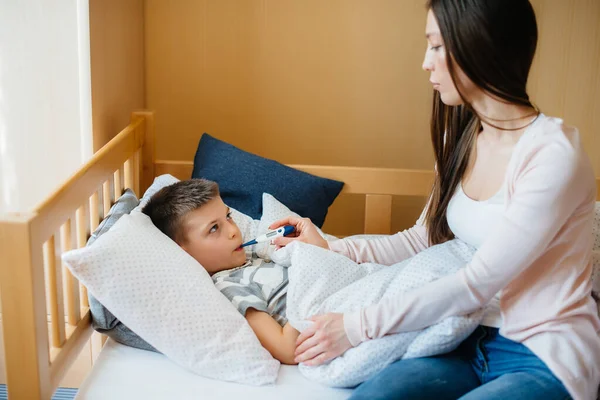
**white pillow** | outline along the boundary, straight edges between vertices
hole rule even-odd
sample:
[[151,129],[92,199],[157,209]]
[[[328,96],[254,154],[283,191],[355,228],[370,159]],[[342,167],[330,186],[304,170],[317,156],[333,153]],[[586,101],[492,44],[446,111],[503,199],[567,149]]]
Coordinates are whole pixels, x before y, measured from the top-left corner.
[[139,205],[132,211],[140,211],[147,203],[154,194],[164,187],[175,183],[180,180],[169,174],[164,174],[154,178],[153,182],[149,188],[146,191],[140,201]]
[[[292,211],[286,206],[269,193],[263,193],[262,199],[263,205],[263,213],[257,228],[257,236],[265,233],[269,230],[268,227],[274,222],[280,219],[292,216],[295,217],[300,217],[298,214]],[[275,250],[275,246],[270,244],[268,241],[254,246],[254,250],[259,258],[270,259]],[[317,227],[318,232],[327,240],[338,239],[334,236],[323,233],[323,231]]]
[[91,246],[65,253],[63,260],[72,273],[87,287],[90,292],[120,320],[147,342],[177,364],[205,377],[254,385],[261,385],[276,382],[279,364],[260,343],[244,318],[226,298],[215,287],[210,276],[195,260],[154,226],[149,217],[139,211],[124,216]]

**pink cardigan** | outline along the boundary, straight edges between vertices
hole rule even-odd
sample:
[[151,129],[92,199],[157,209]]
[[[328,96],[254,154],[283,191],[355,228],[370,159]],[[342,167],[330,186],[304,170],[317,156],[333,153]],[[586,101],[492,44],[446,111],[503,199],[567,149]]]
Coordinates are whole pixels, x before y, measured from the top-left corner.
[[[506,194],[504,215],[499,227],[478,250],[470,263],[454,275],[444,277],[423,287],[344,316],[345,330],[352,345],[389,334],[425,328],[447,317],[469,313],[484,307],[500,289],[500,305],[503,324],[499,333],[512,340],[522,343],[541,359],[560,380],[575,399],[595,399],[600,381],[600,323],[595,302],[591,296],[591,262],[593,210],[596,192],[594,175],[589,161],[582,148],[578,131],[563,124],[562,120],[541,115],[539,120],[518,140],[506,173]],[[330,249],[346,256],[359,263],[370,262],[391,265],[412,256],[428,247],[428,236],[422,215],[413,228],[378,240],[338,240],[329,242]]]

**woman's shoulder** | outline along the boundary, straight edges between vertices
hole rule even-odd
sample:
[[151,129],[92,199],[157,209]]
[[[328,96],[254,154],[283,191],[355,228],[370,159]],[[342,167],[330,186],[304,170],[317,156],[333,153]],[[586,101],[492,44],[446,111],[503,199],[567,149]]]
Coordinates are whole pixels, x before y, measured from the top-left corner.
[[579,131],[576,127],[566,124],[561,118],[547,116],[541,113],[536,122],[524,133],[523,138],[520,142],[519,157],[528,160],[534,159],[536,154],[547,155],[543,158],[552,157],[560,157],[556,162],[573,163],[578,164],[587,160],[583,145]]
[[562,177],[568,181],[576,175],[586,186],[594,187],[595,181],[592,165],[584,149],[579,130],[575,127],[567,124],[560,118],[540,114],[538,119],[525,134],[515,150],[515,176],[519,176],[521,172],[531,171],[533,169],[540,169],[548,172],[547,177],[553,177],[558,181]]
[[540,114],[537,121],[536,120],[528,132],[526,133],[532,145],[541,145],[562,144],[569,148],[576,149],[581,148],[581,141],[579,131],[576,127],[565,123],[562,118],[547,116],[544,114]]

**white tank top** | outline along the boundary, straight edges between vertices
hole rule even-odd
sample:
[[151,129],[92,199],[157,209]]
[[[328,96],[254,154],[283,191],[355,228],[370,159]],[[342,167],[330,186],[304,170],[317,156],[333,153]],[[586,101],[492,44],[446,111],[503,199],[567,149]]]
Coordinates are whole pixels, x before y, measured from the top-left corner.
[[[476,248],[479,248],[489,235],[496,228],[500,221],[504,212],[505,196],[505,185],[504,182],[501,188],[493,197],[483,201],[477,201],[469,198],[464,192],[460,183],[449,203],[447,211],[447,219],[449,226],[455,237],[467,243]],[[481,325],[500,328],[502,321],[499,303],[500,293],[497,293],[486,307]]]

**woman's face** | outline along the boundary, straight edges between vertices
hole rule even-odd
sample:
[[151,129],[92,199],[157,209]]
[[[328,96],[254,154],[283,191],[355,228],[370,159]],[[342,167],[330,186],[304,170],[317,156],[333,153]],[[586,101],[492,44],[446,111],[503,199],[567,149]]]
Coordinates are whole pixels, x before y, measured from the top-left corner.
[[[426,32],[427,43],[428,43],[423,64],[423,70],[430,72],[430,80],[435,90],[439,91],[441,99],[445,105],[454,106],[463,104],[463,101],[459,94],[448,70],[447,64],[450,57],[446,51],[437,21],[432,11],[429,10],[427,15]],[[460,68],[454,63],[454,68],[459,85],[464,96],[468,98],[469,92],[473,89],[473,85]]]

